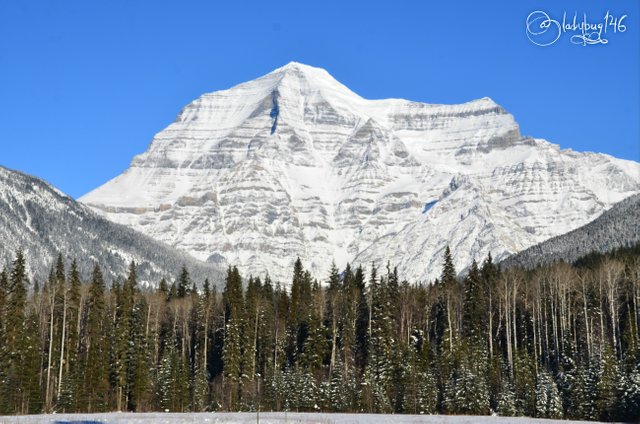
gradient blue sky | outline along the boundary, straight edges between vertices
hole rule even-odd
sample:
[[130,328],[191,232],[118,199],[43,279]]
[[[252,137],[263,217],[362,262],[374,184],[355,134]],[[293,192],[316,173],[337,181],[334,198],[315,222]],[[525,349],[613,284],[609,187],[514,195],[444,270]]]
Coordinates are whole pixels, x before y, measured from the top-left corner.
[[[334,77],[365,98],[397,97],[432,103],[458,103],[488,95],[514,115],[524,134],[545,138],[566,148],[604,152],[627,159],[640,160],[640,37],[638,27],[640,9],[638,0],[602,0],[418,1],[358,2],[336,1],[139,1],[23,1],[1,0],[0,11],[0,164],[41,177],[76,198],[124,171],[134,155],[145,151],[154,134],[172,122],[182,107],[201,94],[253,79],[293,60],[327,69]],[[626,33],[608,34],[609,44],[583,47],[571,44],[567,35],[550,47],[534,46],[525,35],[525,18],[534,10],[543,10],[560,20],[563,13],[586,12],[590,21],[600,21],[608,9],[616,16],[626,14]]]

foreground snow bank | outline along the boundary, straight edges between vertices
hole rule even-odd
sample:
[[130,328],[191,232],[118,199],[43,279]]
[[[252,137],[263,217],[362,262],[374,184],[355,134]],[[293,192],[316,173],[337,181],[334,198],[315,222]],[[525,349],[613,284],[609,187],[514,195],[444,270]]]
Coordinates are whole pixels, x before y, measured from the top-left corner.
[[[475,416],[446,416],[438,415],[430,416],[408,415],[341,414],[319,413],[260,413],[260,424],[284,423],[303,424],[415,424],[421,423],[446,424],[481,424],[534,423],[557,424],[584,423],[577,421],[553,420],[526,418]],[[256,413],[103,413],[101,414],[69,414],[14,416],[0,416],[0,424],[52,424],[56,423],[65,424],[69,423],[78,424],[100,423],[109,424],[153,424],[157,423],[176,424],[191,424],[200,423],[223,424],[247,424],[256,422]]]

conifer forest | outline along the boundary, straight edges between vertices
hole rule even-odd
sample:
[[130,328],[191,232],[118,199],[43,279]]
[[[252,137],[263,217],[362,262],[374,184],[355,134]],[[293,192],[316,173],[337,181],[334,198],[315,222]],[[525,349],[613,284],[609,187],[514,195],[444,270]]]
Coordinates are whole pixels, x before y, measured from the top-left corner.
[[138,283],[135,263],[131,263],[127,276],[106,282],[98,263],[90,275],[81,275],[74,261],[65,261],[61,255],[52,265],[48,281],[30,281],[26,275],[30,259],[18,251],[12,264],[0,273],[0,415],[53,412],[154,411],[306,411],[523,416],[614,421],[640,418],[640,246],[603,254],[595,254],[571,264],[560,262],[531,269],[502,269],[489,258],[470,267],[465,277],[457,277],[448,247],[444,255],[441,276],[434,282],[420,284],[402,279],[393,266],[332,268],[329,276],[312,276],[297,259],[290,283],[274,282],[265,276],[241,276],[237,268],[229,267],[225,281],[194,281],[185,267],[150,288]]

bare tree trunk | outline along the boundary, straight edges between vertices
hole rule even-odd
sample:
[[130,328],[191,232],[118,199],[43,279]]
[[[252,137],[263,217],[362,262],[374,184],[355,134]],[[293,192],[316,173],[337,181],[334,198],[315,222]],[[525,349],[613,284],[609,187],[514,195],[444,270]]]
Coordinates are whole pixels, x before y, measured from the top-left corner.
[[[334,306],[332,317],[332,346],[330,364],[329,375],[331,376],[333,372],[335,366],[336,354],[337,332],[337,318],[336,309]],[[335,307],[335,302],[333,302],[333,303]]]
[[634,330],[635,343],[636,343],[635,347],[640,349],[640,317],[638,309],[639,308],[638,304],[640,303],[640,259],[636,258],[635,262],[632,268],[632,274],[630,279],[632,286],[632,294],[633,314],[634,316],[631,322],[633,322],[635,331]]
[[535,348],[539,351],[537,357],[541,358],[543,354],[543,337],[542,332],[543,328],[542,323],[543,323],[542,300],[542,292],[541,283],[538,279],[538,283],[536,285],[536,308],[535,315],[537,316],[538,328],[537,330],[538,334],[537,341],[538,339],[538,344]]
[[45,401],[45,406],[47,411],[50,411],[52,406],[52,401],[51,396],[52,392],[51,387],[51,370],[52,364],[53,344],[54,342],[53,337],[54,321],[55,299],[55,285],[51,283],[51,291],[52,289],[51,298],[50,316],[49,339],[48,359],[47,370],[46,386]]
[[203,368],[205,371],[205,373],[208,373],[207,367],[208,361],[208,346],[209,340],[208,342],[209,322],[209,313],[210,309],[209,304],[209,300],[207,297],[206,309],[205,313],[204,334],[204,341],[203,364]]
[[534,310],[531,315],[532,319],[533,333],[534,357],[534,361],[536,365],[536,371],[537,373],[538,361],[538,350],[537,346],[538,342],[537,333],[537,323],[535,310],[536,301],[534,297]]
[[516,278],[512,278],[512,288],[511,286],[512,293],[512,305],[513,309],[512,314],[512,323],[513,329],[512,338],[514,346],[513,347],[513,353],[517,353],[518,348],[517,341],[518,340],[517,335],[517,324],[516,320],[517,314],[517,309],[516,302],[517,298],[518,282]]
[[[259,320],[259,309],[260,311],[259,305],[256,305],[254,331],[253,349],[252,354],[252,369],[254,374],[258,373],[257,372],[256,364],[257,348],[257,339]],[[255,377],[252,374],[251,378]]]
[[590,322],[588,312],[587,293],[586,280],[584,276],[579,276],[580,281],[581,285],[583,309],[584,320],[585,324],[586,337],[587,349],[587,356],[591,362],[592,354],[592,338]]
[[63,289],[63,317],[62,326],[61,345],[59,371],[58,381],[57,396],[59,397],[61,392],[64,360],[65,347],[66,327],[67,302],[67,296],[66,289]]
[[492,335],[493,323],[493,316],[492,293],[491,286],[489,289],[488,298],[488,330],[487,332],[488,336],[489,354],[489,358],[492,359],[493,357],[493,339]]
[[509,284],[509,278],[506,276],[502,276],[502,288],[503,290],[502,295],[502,299],[504,302],[503,306],[500,307],[504,314],[505,332],[507,355],[507,359],[511,375],[513,376],[513,357],[511,335],[511,328],[512,330],[510,314],[511,315]]
[[606,260],[602,266],[603,268],[605,283],[605,292],[609,306],[609,311],[611,323],[613,350],[617,358],[621,360],[621,346],[619,346],[619,322],[618,318],[619,312],[619,280],[624,271],[624,265],[618,261],[610,260]]
[[600,275],[598,279],[599,287],[600,311],[599,309],[600,325],[600,346],[599,353],[602,354],[604,347],[604,343],[605,337],[604,333],[605,329],[604,324],[604,317],[605,309],[604,304],[603,285],[602,276]]

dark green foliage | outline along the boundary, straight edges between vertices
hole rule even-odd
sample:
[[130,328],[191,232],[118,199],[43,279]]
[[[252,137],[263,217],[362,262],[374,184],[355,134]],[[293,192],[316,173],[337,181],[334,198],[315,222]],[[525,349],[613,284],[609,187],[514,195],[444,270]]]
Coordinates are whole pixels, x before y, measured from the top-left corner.
[[222,293],[206,279],[200,292],[183,266],[171,289],[163,279],[156,290],[138,287],[138,267],[132,261],[125,279],[106,284],[98,264],[85,282],[75,262],[66,263],[61,254],[51,269],[50,277],[38,291],[27,280],[27,260],[19,251],[9,269],[0,271],[0,414],[35,413],[43,411],[94,412],[115,410],[148,411],[278,410],[431,414],[439,413],[512,416],[629,421],[640,416],[639,326],[640,322],[640,252],[633,248],[583,261],[579,267],[561,263],[532,270],[499,270],[489,257],[480,268],[474,262],[465,278],[457,277],[449,248],[445,251],[441,278],[432,285],[413,285],[401,279],[389,263],[381,275],[373,264],[366,279],[364,267],[331,270],[325,288],[296,260],[290,292],[270,280],[249,276],[244,287],[238,268],[230,266]]
[[180,298],[184,298],[188,295],[191,284],[189,273],[185,266],[183,266],[177,281],[176,297]]

